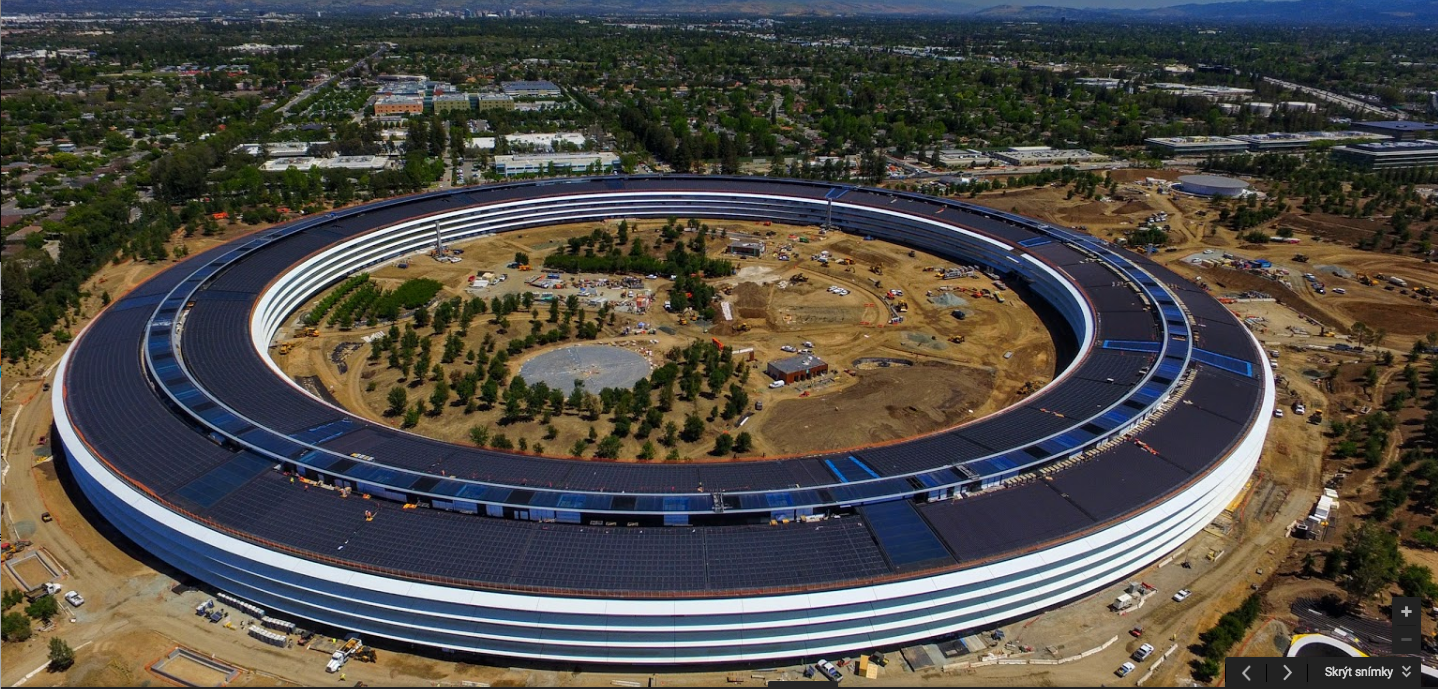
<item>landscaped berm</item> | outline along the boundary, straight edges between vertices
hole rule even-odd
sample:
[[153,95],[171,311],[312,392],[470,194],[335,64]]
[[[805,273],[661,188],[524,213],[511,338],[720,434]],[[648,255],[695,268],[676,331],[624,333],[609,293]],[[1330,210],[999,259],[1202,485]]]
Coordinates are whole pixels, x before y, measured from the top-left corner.
[[615,346],[601,345],[579,345],[559,349],[541,354],[522,364],[519,374],[529,385],[542,382],[552,389],[570,391],[576,383],[581,383],[586,391],[596,392],[609,388],[630,389],[636,382],[650,374],[652,366],[642,354]]

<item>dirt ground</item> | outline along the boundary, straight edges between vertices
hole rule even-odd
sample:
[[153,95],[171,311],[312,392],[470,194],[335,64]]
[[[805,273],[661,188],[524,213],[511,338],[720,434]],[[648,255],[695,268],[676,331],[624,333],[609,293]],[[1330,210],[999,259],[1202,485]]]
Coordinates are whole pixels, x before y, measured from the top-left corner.
[[[620,312],[595,343],[629,347],[661,365],[662,352],[708,336],[736,350],[753,349],[747,393],[765,406],[741,427],[755,437],[753,457],[770,457],[893,440],[933,431],[1009,405],[1025,382],[1045,383],[1052,378],[1057,354],[1038,317],[1018,299],[965,299],[969,317],[961,323],[923,295],[937,290],[988,284],[986,278],[943,281],[928,268],[954,264],[899,246],[819,232],[814,228],[713,221],[733,238],[773,232],[766,257],[739,260],[735,277],[713,281],[732,290],[723,298],[731,304],[734,321],[717,320],[709,326],[680,323],[681,315],[651,307],[645,314]],[[464,251],[462,263],[442,263],[418,256],[403,270],[392,264],[373,270],[372,276],[387,287],[413,277],[432,277],[446,286],[441,296],[492,297],[534,289],[523,282],[543,271],[522,272],[504,267],[516,252],[526,252],[535,266],[572,236],[588,234],[601,224],[587,223],[484,238],[456,245]],[[347,333],[323,328],[319,337],[297,339],[298,346],[280,360],[284,370],[295,377],[316,376],[341,405],[373,420],[394,425],[399,420],[383,415],[389,389],[405,384],[411,400],[428,396],[432,386],[404,379],[382,362],[366,362],[367,347],[347,356],[343,375],[331,356],[342,343],[353,342],[379,328],[357,328]],[[468,442],[470,427],[487,424],[516,441],[523,437],[532,452],[537,442],[544,454],[563,456],[594,427],[603,435],[607,421],[590,422],[569,411],[550,419],[558,434],[548,439],[543,419],[498,426],[500,410],[466,413],[457,408],[423,418],[414,431],[451,442]],[[820,380],[771,390],[763,370],[767,362],[791,355],[780,347],[801,348],[807,340],[832,369]],[[738,433],[742,417],[726,422],[717,418],[698,441],[677,445],[682,457],[705,459],[718,433]],[[901,357],[923,362],[910,371],[859,369],[852,362],[865,357]],[[681,426],[685,413],[706,414],[724,400],[702,398],[690,403],[681,400],[669,417]],[[946,385],[924,394],[924,401],[956,403],[941,413],[915,402],[909,383],[945,381]],[[464,290],[468,275],[508,273],[509,280],[478,290]],[[481,316],[471,328],[465,348],[472,348],[497,327]],[[643,283],[661,305],[671,284],[665,275]],[[536,355],[574,344],[570,341],[526,351],[511,363],[511,372]],[[644,220],[630,234],[647,241],[664,223]],[[823,252],[855,260],[855,265],[823,264],[811,259]],[[889,324],[890,305],[906,304],[903,323]],[[627,438],[621,457],[636,457],[643,441]],[[660,330],[643,335],[625,334],[642,323]],[[832,433],[795,433],[806,426],[840,429]],[[788,244],[792,260],[778,260],[779,247]],[[969,338],[963,345],[947,342],[955,334]],[[565,276],[595,282],[605,275]],[[849,289],[848,296],[830,292],[830,285]],[[716,237],[709,244],[722,248],[727,242]],[[874,424],[873,409],[885,410]],[[987,342],[1005,342],[1002,348],[983,345]]]
[[[755,432],[780,451],[793,452],[804,445],[829,448],[853,448],[913,435],[921,430],[955,425],[962,420],[984,412],[993,380],[993,373],[973,369],[963,370],[943,364],[922,362],[915,366],[895,367],[865,371],[858,383],[834,394],[811,398],[782,400],[757,424]],[[897,390],[907,391],[901,400],[892,393]]]

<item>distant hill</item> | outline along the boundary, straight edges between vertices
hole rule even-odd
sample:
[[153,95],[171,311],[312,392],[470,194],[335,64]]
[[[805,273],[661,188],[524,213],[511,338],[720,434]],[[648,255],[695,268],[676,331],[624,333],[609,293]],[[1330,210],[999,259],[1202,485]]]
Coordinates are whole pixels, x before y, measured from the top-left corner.
[[[1123,21],[1356,25],[1389,24],[1438,25],[1438,0],[1245,0],[1207,4],[1185,4],[1146,9],[1086,8],[1010,4],[990,5],[984,0],[129,0],[124,6],[130,10],[211,13],[279,12],[380,13],[470,9],[492,11],[507,8],[565,14],[759,16],[775,17],[870,16],[911,16],[940,15],[1000,21]],[[69,12],[114,12],[115,0],[10,0],[4,4],[6,13]]]
[[1391,24],[1401,23],[1431,25],[1438,24],[1438,0],[1307,0],[1267,1],[1242,0],[1207,4],[1186,4],[1148,9],[1075,8],[1048,6],[1000,5],[979,10],[967,15],[997,20],[1028,21],[1104,21],[1108,20],[1237,23],[1262,23],[1352,25]]

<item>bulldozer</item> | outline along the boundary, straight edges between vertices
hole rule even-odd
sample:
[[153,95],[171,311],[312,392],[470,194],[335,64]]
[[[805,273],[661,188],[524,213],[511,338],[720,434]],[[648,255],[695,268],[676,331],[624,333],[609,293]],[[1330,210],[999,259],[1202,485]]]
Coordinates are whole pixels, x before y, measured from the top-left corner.
[[790,282],[795,283],[801,283],[810,281],[808,277],[802,273],[798,273],[790,278]]
[[1306,255],[1301,253],[1295,255],[1292,260],[1299,263],[1308,263],[1310,258]]
[[23,551],[32,545],[32,542],[27,540],[19,540],[12,542],[3,542],[3,554],[0,554],[0,559],[7,560],[13,556]]
[[1373,278],[1363,273],[1356,275],[1359,282],[1364,285],[1370,286],[1374,284]]
[[882,268],[878,265],[872,265],[869,269],[870,272],[879,275],[883,274]]
[[959,335],[954,335],[948,338],[949,342],[957,344],[963,344],[966,340],[966,336],[961,334]]
[[895,308],[897,312],[903,313],[908,311],[909,307],[907,301],[900,301],[895,304]]
[[288,355],[294,346],[294,342],[289,341],[277,343],[276,348],[278,355]]
[[299,335],[306,337],[316,337],[320,334],[316,327],[308,326],[304,326],[300,331]]
[[740,333],[749,332],[752,328],[751,324],[745,323],[738,323],[732,328],[736,333]]

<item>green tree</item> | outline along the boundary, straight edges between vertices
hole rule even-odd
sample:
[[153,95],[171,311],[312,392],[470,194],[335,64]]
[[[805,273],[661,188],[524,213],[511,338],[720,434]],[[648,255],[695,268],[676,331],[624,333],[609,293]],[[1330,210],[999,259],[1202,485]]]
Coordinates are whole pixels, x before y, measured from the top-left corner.
[[45,595],[36,599],[27,607],[25,611],[28,616],[33,619],[37,619],[47,623],[59,613],[59,606],[53,595]]
[[740,453],[746,453],[752,451],[753,445],[752,436],[746,431],[738,434],[734,442],[733,451]]
[[0,637],[9,642],[19,642],[27,640],[33,634],[30,619],[23,614],[18,613],[6,613],[0,620]]
[[388,394],[388,402],[389,406],[386,411],[386,416],[397,416],[403,413],[408,405],[407,393],[403,387],[397,385],[392,387]]
[[1420,598],[1426,604],[1438,599],[1438,583],[1434,583],[1432,571],[1428,567],[1416,564],[1410,564],[1403,567],[1397,578],[1397,584],[1405,596]]
[[70,668],[74,664],[75,658],[75,652],[65,641],[57,637],[50,639],[49,648],[49,666],[52,671],[64,671]]
[[449,383],[445,380],[441,378],[436,384],[430,397],[430,405],[432,409],[432,414],[438,416],[441,412],[450,395],[451,391]]
[[722,433],[716,439],[714,447],[710,454],[717,456],[727,455],[733,449],[734,443],[734,438],[727,433]]
[[485,447],[489,440],[491,432],[489,426],[472,426],[469,432],[471,440],[476,446]]
[[1397,580],[1402,561],[1398,548],[1398,536],[1373,522],[1366,522],[1348,532],[1344,541],[1345,567],[1339,583],[1355,600],[1367,600]]
[[673,447],[677,443],[679,428],[673,421],[666,421],[664,425],[664,434],[660,442],[667,447]]
[[696,442],[702,435],[705,428],[705,424],[703,418],[697,414],[691,414],[686,417],[683,428],[680,435],[686,442]]
[[598,458],[613,459],[617,458],[622,448],[622,441],[618,436],[610,434],[606,436],[597,444],[594,456]]

